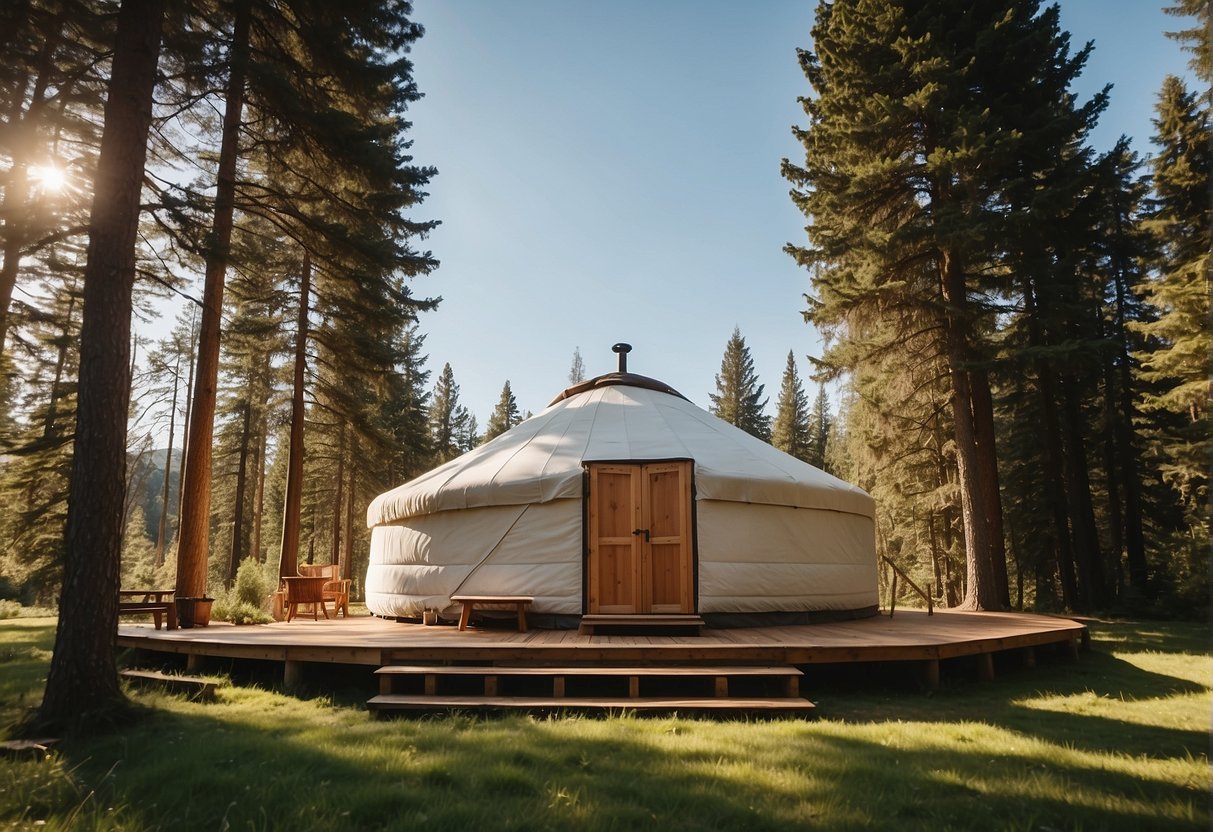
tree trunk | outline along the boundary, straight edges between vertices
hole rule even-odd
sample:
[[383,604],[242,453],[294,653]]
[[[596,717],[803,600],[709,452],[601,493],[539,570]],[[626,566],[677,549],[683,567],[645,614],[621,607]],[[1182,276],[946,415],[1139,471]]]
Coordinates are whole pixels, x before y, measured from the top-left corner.
[[157,569],[164,564],[164,552],[166,544],[167,522],[170,492],[171,460],[173,449],[175,422],[179,381],[179,373],[180,355],[178,354],[177,361],[174,371],[174,384],[170,414],[170,421],[164,473],[164,484],[162,493],[161,510],[158,527],[156,550],[154,564]]
[[63,393],[63,377],[66,366],[69,346],[72,342],[71,333],[72,320],[76,302],[74,286],[69,290],[67,311],[63,319],[62,335],[57,348],[56,362],[50,392],[48,405],[43,426],[43,440],[59,434],[58,415],[58,406]]
[[190,394],[193,388],[193,384],[197,353],[194,347],[196,336],[195,326],[196,320],[196,308],[191,307],[191,315],[190,338],[188,344],[190,348],[186,390],[186,411],[184,415],[182,440],[183,450],[183,460],[179,469],[178,486],[178,539],[180,534],[180,520],[183,509],[185,466],[185,455],[189,445],[189,426],[192,415],[192,398]]
[[1079,596],[1086,610],[1100,609],[1106,601],[1105,571],[1103,567],[1103,558],[1096,528],[1084,436],[1084,422],[1077,393],[1079,381],[1072,377],[1066,377],[1062,384],[1063,419],[1066,452],[1065,459],[1068,505],[1070,514],[1079,584]]
[[341,560],[342,565],[339,578],[351,578],[353,573],[353,551],[356,483],[356,467],[352,462],[355,457],[357,444],[356,437],[352,444],[351,453],[351,464],[348,469],[349,473],[349,481],[347,489],[346,531],[344,542],[344,555]]
[[346,429],[343,424],[339,429],[339,441],[335,489],[332,507],[332,541],[330,562],[340,565],[340,549],[343,529],[342,514],[344,506],[344,485],[345,441]]
[[176,591],[178,596],[197,597],[206,593],[213,432],[217,387],[222,306],[234,211],[236,166],[248,55],[248,43],[251,13],[250,2],[244,0],[236,5],[220,154],[213,225],[208,244],[198,348],[197,369],[188,439],[180,520]]
[[251,548],[253,557],[258,563],[262,562],[261,553],[261,541],[264,504],[265,461],[267,438],[266,434],[267,422],[266,413],[262,410],[257,427],[256,465],[256,489],[254,498],[252,540]]
[[981,512],[986,522],[989,545],[989,559],[999,594],[1002,608],[1010,608],[1010,598],[1001,497],[1001,489],[996,448],[993,406],[988,374],[986,370],[972,370],[970,374],[973,398],[974,427],[978,445],[984,504]]
[[294,374],[286,488],[284,500],[279,578],[298,575],[298,554],[300,534],[304,438],[306,347],[308,335],[308,321],[311,269],[310,256],[305,255],[302,270],[294,363]]
[[1102,422],[1103,444],[1103,461],[1107,485],[1108,530],[1110,538],[1111,557],[1114,561],[1115,587],[1115,598],[1123,598],[1125,585],[1122,554],[1125,550],[1125,520],[1122,508],[1122,484],[1120,480],[1121,472],[1117,460],[1118,453],[1117,382],[1113,359],[1110,355],[1104,362],[1104,396]]
[[[1136,412],[1134,404],[1132,368],[1125,323],[1127,315],[1127,267],[1118,257],[1114,269],[1114,281],[1116,298],[1115,321],[1116,331],[1114,335],[1118,347],[1119,395],[1119,410],[1115,419],[1115,434],[1124,493],[1124,541],[1129,573],[1129,585],[1143,596],[1148,595],[1148,568],[1145,552],[1139,458],[1134,423]],[[1116,220],[1118,233],[1122,233],[1119,212]]]
[[131,380],[129,375],[131,299],[135,270],[135,247],[154,87],[164,13],[164,0],[125,0],[120,7],[90,222],[81,334],[77,416],[71,486],[65,532],[64,565],[58,628],[44,696],[36,719],[41,726],[87,727],[99,712],[118,706],[123,700],[116,675],[115,650],[126,463],[126,434]]
[[240,445],[234,508],[233,513],[233,524],[228,573],[228,587],[234,582],[239,566],[242,552],[243,523],[251,424],[251,403],[245,401]]
[[940,271],[943,298],[946,304],[944,328],[952,382],[952,407],[966,556],[966,578],[965,595],[960,605],[963,609],[994,610],[1002,608],[1000,589],[991,559],[989,526],[983,514],[989,503],[984,492],[986,477],[981,470],[984,459],[980,451],[974,416],[972,382],[968,368],[974,359],[969,341],[969,311],[963,270],[950,251],[941,252]]

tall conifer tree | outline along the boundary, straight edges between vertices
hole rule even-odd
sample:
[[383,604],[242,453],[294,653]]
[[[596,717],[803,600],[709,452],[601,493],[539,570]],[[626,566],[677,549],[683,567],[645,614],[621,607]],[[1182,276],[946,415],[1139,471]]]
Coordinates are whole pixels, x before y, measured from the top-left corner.
[[720,418],[765,441],[769,441],[771,434],[770,417],[766,415],[765,408],[768,400],[763,398],[764,386],[758,380],[752,357],[739,328],[735,327],[732,335],[726,345],[720,372],[716,377],[716,393],[708,395],[711,401],[711,412]]
[[771,443],[780,450],[803,461],[811,461],[813,436],[808,400],[800,380],[793,351],[789,351],[778,398],[776,415],[772,426]]
[[483,435],[480,440],[481,443],[487,442],[505,432],[522,421],[521,415],[508,380],[504,384],[498,403],[490,415]]

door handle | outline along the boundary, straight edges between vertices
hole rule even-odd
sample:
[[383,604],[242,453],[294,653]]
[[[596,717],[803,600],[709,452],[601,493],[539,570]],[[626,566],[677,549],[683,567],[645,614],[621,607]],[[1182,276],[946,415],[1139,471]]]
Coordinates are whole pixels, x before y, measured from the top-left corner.
[[632,535],[638,535],[643,534],[645,542],[648,543],[650,542],[650,530],[637,528],[633,530]]

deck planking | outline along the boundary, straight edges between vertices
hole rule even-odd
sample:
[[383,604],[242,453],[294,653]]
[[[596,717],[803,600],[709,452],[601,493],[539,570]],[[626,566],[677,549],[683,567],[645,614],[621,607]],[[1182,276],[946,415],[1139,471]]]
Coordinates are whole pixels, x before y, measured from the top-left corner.
[[936,660],[1081,640],[1086,626],[1071,619],[1023,613],[982,613],[939,610],[932,617],[919,610],[898,610],[893,617],[881,616],[845,622],[734,629],[705,628],[700,636],[581,635],[575,630],[513,630],[481,628],[460,631],[455,627],[401,623],[365,616],[352,618],[242,626],[221,623],[185,630],[154,630],[150,624],[119,624],[118,646],[185,655],[380,666],[389,662],[506,661],[558,662],[743,661],[802,665],[818,663]]

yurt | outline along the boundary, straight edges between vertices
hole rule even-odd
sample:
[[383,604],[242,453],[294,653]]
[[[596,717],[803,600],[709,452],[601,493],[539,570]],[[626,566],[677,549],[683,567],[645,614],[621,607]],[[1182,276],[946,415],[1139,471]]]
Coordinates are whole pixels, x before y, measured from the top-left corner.
[[368,508],[371,548],[365,587],[368,610],[383,617],[419,617],[426,608],[456,615],[451,595],[532,595],[531,623],[571,624],[584,614],[698,614],[712,627],[874,615],[878,604],[873,499],[862,490],[790,456],[701,409],[662,382],[626,371],[627,345],[620,345],[620,370],[567,388],[543,411],[483,445],[375,498]]

